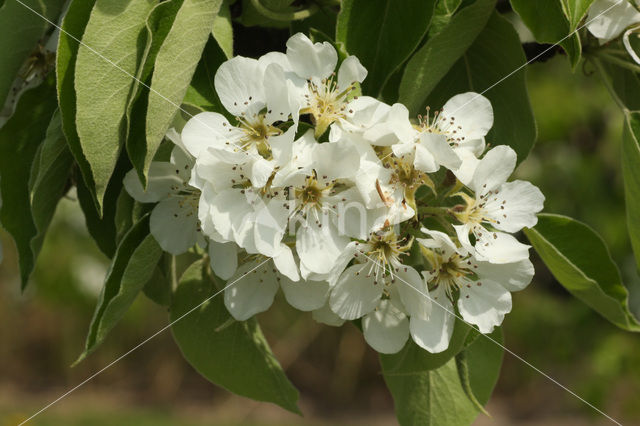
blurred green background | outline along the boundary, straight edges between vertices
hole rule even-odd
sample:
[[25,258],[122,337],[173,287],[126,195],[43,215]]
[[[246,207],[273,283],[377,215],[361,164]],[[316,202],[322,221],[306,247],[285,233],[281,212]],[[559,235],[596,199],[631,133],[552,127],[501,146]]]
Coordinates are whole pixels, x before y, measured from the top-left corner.
[[[366,346],[359,332],[351,324],[338,329],[316,324],[308,314],[295,312],[280,300],[259,319],[277,357],[301,392],[302,419],[278,408],[236,397],[202,379],[182,358],[167,330],[37,417],[33,425],[91,425],[319,424],[394,424],[393,405],[379,372],[376,354]],[[0,426],[18,423],[109,363],[167,324],[167,313],[141,296],[128,314],[93,355],[75,367],[69,367],[80,353],[108,262],[88,237],[78,205],[71,195],[60,204],[28,289],[20,294],[14,246],[4,231],[0,231],[5,258],[0,267]],[[620,159],[622,115],[589,67],[572,75],[565,57],[557,56],[547,62],[529,65],[528,75],[531,98],[539,128],[539,140],[530,157],[519,167],[518,176],[540,186],[547,197],[545,210],[578,218],[595,228],[608,244],[628,285],[639,285],[626,229]],[[564,291],[534,255],[537,271],[534,281],[525,291],[515,294],[513,311],[504,321],[505,343],[508,348],[623,423],[640,423],[640,347],[638,337],[617,329]],[[480,415],[477,424],[608,424],[602,416],[517,359],[506,353],[500,379],[488,408],[492,418]]]

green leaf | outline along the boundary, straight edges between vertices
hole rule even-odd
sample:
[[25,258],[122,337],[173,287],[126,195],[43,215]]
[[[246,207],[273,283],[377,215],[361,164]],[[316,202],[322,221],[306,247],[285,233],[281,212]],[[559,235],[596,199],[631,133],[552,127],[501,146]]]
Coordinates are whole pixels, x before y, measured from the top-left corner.
[[[212,29],[214,21],[221,6],[222,0],[184,0],[184,1],[166,38],[159,51],[155,61],[146,119],[146,136],[147,145],[144,160],[144,171],[146,175],[154,154],[165,135],[185,95]],[[135,168],[140,171],[140,164],[133,158]]]
[[526,61],[518,36],[511,24],[495,12],[486,26],[466,53],[455,65],[430,96],[427,104],[433,107],[440,107],[453,95],[468,91],[480,92],[490,100],[494,111],[494,124],[487,137],[487,142],[492,145],[508,144],[517,152],[519,163],[525,159],[535,143],[537,132],[534,116],[528,96],[525,73],[523,65]]
[[213,36],[228,59],[233,58],[233,32],[230,8],[230,0],[223,0],[223,2],[218,13],[214,19],[212,31]]
[[615,65],[596,58],[593,61],[602,78],[604,83],[609,90],[615,101],[619,104],[621,108],[626,108],[633,111],[640,110],[640,79],[637,74],[620,66]]
[[531,243],[554,276],[568,291],[618,327],[631,331],[640,331],[640,325],[628,309],[628,292],[622,283],[619,271],[602,239],[593,229],[582,223],[565,216],[549,214],[540,214],[537,226],[524,230]]
[[39,14],[50,20],[56,22],[65,0],[52,0],[45,2],[38,0],[21,0],[21,3],[15,0],[7,0],[0,8],[0,27],[2,31],[2,37],[0,37],[0,52],[2,52],[2,59],[0,63],[0,107],[4,104],[10,89],[19,72],[23,65],[36,48],[40,40],[50,26]]
[[34,263],[38,256],[48,227],[53,216],[59,200],[65,194],[69,187],[69,180],[73,163],[73,159],[62,132],[60,114],[56,111],[51,120],[44,141],[40,147],[38,162],[32,165],[32,173],[34,180],[30,187],[31,209],[34,222],[37,232],[31,240],[31,248],[33,255]]
[[442,0],[437,3],[431,25],[428,34],[429,38],[434,36],[444,29],[462,3],[462,0]]
[[562,46],[569,56],[573,67],[579,62],[581,54],[581,45],[579,35],[574,32],[570,37],[566,38],[573,30],[567,17],[564,12],[563,7],[562,0],[510,0],[513,8],[522,19],[525,24],[531,31],[538,42],[554,44],[558,43]]
[[632,112],[626,111],[625,116],[625,122],[623,135],[622,156],[622,161],[625,192],[625,200],[627,215],[627,226],[636,259],[636,263],[640,266],[640,220],[638,220],[638,213],[640,210],[640,146],[639,142],[640,134],[640,112]]
[[212,382],[234,393],[260,401],[272,402],[292,412],[299,413],[297,405],[298,392],[288,380],[270,349],[255,319],[237,323],[229,314],[223,302],[223,295],[215,295],[218,291],[207,272],[207,261],[200,260],[189,267],[183,275],[173,298],[170,315],[174,337],[184,356],[197,371]]
[[436,0],[343,0],[338,17],[336,31],[336,41],[344,45],[349,54],[357,56],[369,73],[362,85],[363,92],[375,97],[379,95],[386,82],[396,69],[407,60],[417,47],[427,32],[432,18]]
[[134,80],[145,45],[145,37],[141,37],[149,13],[158,0],[97,0],[91,12],[82,40],[83,45],[78,50],[75,68],[76,114],[76,125],[83,153],[90,166],[95,185],[95,192],[102,213],[103,201],[108,184],[115,167],[126,136],[125,128],[126,124],[125,115]]
[[149,91],[151,76],[156,58],[159,51],[173,25],[176,16],[184,0],[171,0],[157,4],[150,13],[146,21],[146,43],[141,61],[142,65],[138,69],[136,79],[133,84],[132,91],[126,113],[127,131],[126,149],[130,159],[136,167],[139,179],[146,187],[146,177],[144,171],[144,163],[147,152],[146,135],[146,120],[149,96]]
[[587,13],[589,8],[594,0],[562,0],[563,2],[565,13],[569,20],[571,31],[576,30],[578,26]]
[[55,91],[53,78],[48,78],[43,84],[24,93],[19,102],[13,115],[0,130],[0,193],[2,197],[2,207],[0,211],[0,223],[12,235],[17,247],[22,285],[24,290],[35,261],[31,246],[31,241],[38,231],[32,217],[29,189],[29,183],[32,164],[39,146],[45,138],[48,126],[56,107]]
[[495,5],[495,0],[476,0],[475,2],[456,13],[446,27],[434,37],[429,39],[424,46],[420,48],[408,62],[401,81],[399,91],[399,101],[405,104],[412,115],[416,115],[433,89],[470,46],[485,26]]
[[162,250],[153,237],[149,233],[149,217],[145,216],[142,220],[136,223],[125,236],[118,247],[106,277],[105,281],[89,330],[85,345],[85,349],[76,362],[81,361],[103,341],[109,332],[125,314],[152,275],[162,255]]
[[87,227],[90,234],[95,241],[98,247],[107,257],[112,258],[116,250],[118,238],[118,231],[116,228],[116,214],[118,203],[118,199],[122,191],[124,191],[122,182],[125,174],[131,167],[129,164],[125,153],[122,153],[110,181],[107,186],[104,198],[104,208],[101,216],[97,210],[91,192],[82,179],[76,179],[77,197],[81,208],[84,214]]
[[79,46],[78,40],[80,40],[84,31],[95,2],[95,0],[71,0],[61,26],[62,30],[59,36],[56,59],[57,90],[62,126],[67,142],[81,173],[84,186],[86,187],[92,201],[98,209],[98,204],[95,193],[95,186],[90,166],[83,153],[76,127],[76,95],[74,86],[75,68]]
[[[400,425],[438,425],[455,426],[470,425],[480,411],[466,393],[470,390],[481,404],[486,404],[497,380],[502,359],[502,348],[484,337],[479,337],[465,349],[468,371],[467,392],[463,386],[455,359],[451,359],[445,364],[435,369],[429,370],[422,369],[419,354],[414,358],[406,358],[403,362],[392,358],[402,356],[402,352],[392,356],[381,356],[381,362],[384,378],[394,400],[396,414]],[[502,342],[500,329],[489,336],[498,342]],[[399,374],[395,368],[398,363],[405,364]],[[429,354],[421,350],[421,354]]]
[[214,75],[219,66],[226,60],[226,57],[218,44],[215,40],[210,39],[207,44],[191,82],[184,97],[183,104],[189,105],[196,108],[200,111],[216,111],[225,114],[226,110],[222,106],[214,86]]
[[469,325],[458,319],[455,320],[454,331],[448,349],[443,352],[435,354],[430,353],[419,347],[411,339],[401,351],[396,354],[390,355],[381,354],[380,359],[385,364],[385,369],[388,373],[397,375],[408,374],[418,371],[434,370],[445,364],[458,354],[464,347],[468,335],[471,328]]

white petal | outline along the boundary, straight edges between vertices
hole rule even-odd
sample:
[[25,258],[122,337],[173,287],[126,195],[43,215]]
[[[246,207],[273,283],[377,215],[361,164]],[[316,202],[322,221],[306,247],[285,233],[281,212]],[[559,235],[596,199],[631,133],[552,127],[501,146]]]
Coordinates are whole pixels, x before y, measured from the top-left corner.
[[149,169],[147,185],[147,190],[143,189],[137,173],[134,169],[130,170],[125,176],[123,183],[125,188],[129,194],[136,200],[143,203],[148,203],[157,202],[166,198],[185,187],[185,184],[177,170],[173,164],[166,162],[152,162]]
[[229,189],[218,194],[211,203],[211,210],[212,218],[215,228],[225,240],[230,241],[235,240],[241,247],[246,248],[243,241],[236,240],[238,230],[242,223],[250,221],[254,218],[252,208],[245,195],[234,189]]
[[490,150],[478,164],[476,168],[472,179],[469,186],[479,195],[494,189],[505,182],[512,173],[515,168],[517,156],[513,149],[505,145],[499,145]]
[[301,261],[310,271],[321,274],[329,272],[338,258],[349,242],[347,237],[339,235],[337,228],[329,221],[325,221],[325,225],[321,227],[314,223],[308,223],[304,224],[298,229],[296,237],[296,249]]
[[327,302],[324,306],[312,312],[312,318],[316,321],[327,325],[332,326],[338,327],[344,324],[345,320],[341,318],[332,311],[328,303]]
[[[469,92],[457,95],[448,100],[442,109],[441,117],[438,123],[439,127],[448,127],[451,131],[456,130],[455,136],[449,132],[449,136],[456,140],[461,137],[466,141],[483,138],[489,131],[493,124],[493,110],[490,101],[482,95],[472,92]],[[453,121],[453,125],[444,124]]]
[[293,71],[301,77],[305,79],[313,78],[318,79],[328,78],[334,70],[338,59],[337,53],[331,44],[327,42],[319,43],[314,43],[305,35],[301,33],[297,33],[287,40],[287,50],[286,54]]
[[332,290],[329,301],[331,308],[337,315],[346,320],[351,320],[359,318],[374,310],[378,304],[384,288],[384,282],[379,282],[375,284],[372,276],[368,276],[370,264],[358,264],[350,267],[345,270],[340,277]]
[[285,244],[281,244],[279,249],[273,257],[273,261],[278,271],[290,280],[294,282],[298,281],[300,278],[299,272],[292,252],[290,248]]
[[437,164],[444,166],[451,170],[455,170],[461,166],[462,162],[460,158],[448,143],[445,136],[426,132],[420,135],[420,145],[425,147],[433,156]]
[[275,165],[273,161],[270,161],[263,158],[260,158],[253,162],[251,172],[251,179],[252,185],[256,188],[261,188],[265,186],[274,170]]
[[477,268],[474,269],[478,276],[480,281],[489,280],[498,283],[511,292],[522,290],[530,283],[534,275],[534,269],[533,265],[529,259],[525,259],[518,262],[502,264],[494,264],[486,262],[476,262]]
[[537,187],[528,182],[518,180],[501,185],[496,194],[495,192],[486,197],[484,209],[486,212],[486,216],[494,220],[493,225],[495,228],[508,232],[516,232],[525,227],[533,227],[537,222],[537,218],[536,214],[542,210],[545,197]]
[[474,248],[470,241],[469,236],[470,231],[471,233],[471,225],[467,223],[460,225],[453,225],[456,232],[457,237],[460,243],[465,250],[469,252],[474,252]]
[[202,112],[191,118],[186,124],[182,131],[182,141],[185,147],[191,156],[198,158],[201,153],[209,147],[213,147],[224,148],[227,137],[231,126],[227,119],[221,114],[213,112]]
[[516,262],[529,258],[528,250],[530,246],[521,243],[513,236],[509,234],[501,232],[491,232],[486,230],[480,231],[473,230],[476,236],[475,255],[477,259],[499,264]]
[[590,7],[587,19],[587,28],[593,35],[604,43],[617,37],[628,27],[635,23],[640,22],[640,12],[631,5],[629,1],[625,0],[596,0]]
[[409,335],[409,324],[406,316],[387,300],[382,300],[376,310],[365,316],[362,321],[363,332],[365,339],[370,346],[380,353],[390,354],[399,352],[404,347]]
[[[430,230],[426,228],[421,228],[421,232],[425,233],[431,237],[431,239],[417,239],[418,242],[425,247],[439,250],[442,254],[442,258],[449,259],[453,254],[457,253],[462,255],[464,251],[460,248],[458,248],[449,235],[443,232],[434,230]],[[464,228],[464,226],[456,225],[461,228],[462,233],[466,232],[467,238],[468,241],[468,228]]]
[[195,202],[186,201],[181,197],[173,196],[158,203],[154,208],[150,217],[150,231],[163,250],[175,255],[182,254],[195,245],[198,233],[198,216],[196,211],[197,205]]
[[444,287],[442,286],[430,293],[433,301],[431,314],[427,320],[412,316],[410,320],[410,327],[411,335],[415,343],[428,351],[432,353],[437,353],[442,352],[447,349],[453,332],[455,320],[453,306],[445,294]]
[[423,171],[427,173],[431,173],[435,172],[439,169],[439,165],[431,152],[425,145],[421,144],[415,144],[415,154],[414,165],[416,169]]
[[238,264],[237,257],[237,245],[232,242],[221,243],[210,240],[208,249],[210,260],[210,264],[213,271],[218,277],[224,280],[227,280],[235,274]]
[[317,281],[302,281],[294,282],[283,277],[280,282],[280,284],[287,302],[294,307],[302,311],[310,311],[318,309],[325,305],[328,298],[329,290],[329,286],[327,282]]
[[460,297],[458,301],[458,308],[460,313],[465,321],[471,324],[477,325],[480,331],[485,334],[491,333],[495,326],[499,326],[502,322],[506,313],[510,312],[512,307],[511,293],[497,283],[488,280],[481,282],[481,286],[473,282],[469,284],[469,287],[463,286],[460,291]]
[[220,65],[215,75],[214,84],[217,93],[223,105],[231,114],[240,115],[250,109],[255,109],[254,105],[258,105],[258,109],[264,106],[263,77],[263,70],[257,60],[240,56],[236,56]]
[[426,284],[418,272],[410,266],[400,266],[395,273],[395,284],[399,294],[400,299],[406,310],[411,317],[415,317],[427,320],[431,314],[432,304]]
[[291,160],[294,139],[296,130],[294,126],[291,126],[286,132],[280,135],[270,137],[269,142],[274,160],[276,166],[282,166]]
[[348,56],[342,63],[338,72],[337,89],[339,93],[345,90],[353,83],[360,83],[367,77],[367,71],[361,64],[357,57],[353,56]]
[[274,297],[278,289],[278,285],[275,275],[271,270],[272,266],[271,262],[267,262],[256,269],[252,270],[258,263],[252,262],[241,266],[233,278],[229,282],[228,286],[224,292],[224,299],[225,305],[231,314],[236,320],[241,321],[247,320],[257,313],[264,312],[272,305]]
[[452,170],[455,175],[459,181],[468,186],[472,179],[476,169],[480,161],[473,152],[465,148],[456,148],[454,150],[457,156],[461,159],[461,163],[459,168]]

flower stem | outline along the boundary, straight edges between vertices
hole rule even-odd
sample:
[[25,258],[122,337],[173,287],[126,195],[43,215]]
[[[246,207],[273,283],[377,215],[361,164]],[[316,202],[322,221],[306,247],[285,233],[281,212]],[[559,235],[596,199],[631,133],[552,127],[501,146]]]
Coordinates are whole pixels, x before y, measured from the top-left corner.
[[317,12],[319,8],[315,3],[311,3],[306,9],[299,10],[294,12],[290,11],[275,11],[268,8],[261,3],[260,0],[251,0],[251,3],[258,12],[269,19],[286,22],[296,20],[300,20],[308,18]]

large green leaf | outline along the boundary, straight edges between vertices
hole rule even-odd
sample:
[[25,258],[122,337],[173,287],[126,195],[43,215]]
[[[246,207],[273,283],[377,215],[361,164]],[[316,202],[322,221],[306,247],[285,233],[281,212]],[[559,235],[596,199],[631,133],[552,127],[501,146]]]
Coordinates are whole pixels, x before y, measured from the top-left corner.
[[79,46],[78,42],[81,38],[93,7],[96,0],[71,0],[61,26],[62,30],[59,36],[56,58],[57,92],[63,131],[66,137],[67,142],[81,173],[81,178],[90,196],[97,209],[98,204],[95,198],[95,187],[90,165],[84,156],[76,128],[76,95],[74,86],[75,72],[75,67]]
[[625,194],[625,200],[627,215],[627,225],[636,259],[636,263],[640,266],[640,143],[640,112],[631,112],[627,111],[623,135],[622,163],[623,167]]
[[48,78],[41,86],[26,91],[19,101],[14,114],[0,130],[0,193],[2,197],[2,207],[0,211],[0,224],[12,235],[17,247],[22,285],[23,289],[26,285],[34,264],[34,257],[31,247],[31,240],[38,233],[32,217],[29,190],[29,183],[32,163],[39,147],[45,138],[47,128],[56,107],[55,89],[53,78]]
[[126,157],[126,153],[122,153],[119,159],[113,174],[107,186],[104,198],[104,207],[101,215],[97,212],[90,190],[82,179],[76,179],[77,195],[80,206],[84,214],[88,231],[96,243],[98,247],[107,257],[112,258],[117,248],[118,234],[116,227],[116,215],[119,196],[124,189],[122,183],[125,174],[131,167]]
[[93,8],[82,38],[83,45],[78,50],[75,68],[76,114],[76,125],[83,153],[91,168],[97,200],[101,208],[108,183],[118,160],[120,150],[125,140],[125,115],[134,80],[146,43],[143,30],[149,13],[158,0],[97,0]]
[[217,15],[214,20],[212,30],[212,34],[215,39],[227,58],[229,59],[233,57],[233,32],[230,8],[230,0],[224,0]]
[[630,331],[640,331],[640,325],[628,309],[628,291],[622,283],[619,271],[611,257],[603,240],[587,225],[565,216],[549,214],[540,214],[537,226],[531,229],[525,229],[525,233],[533,246],[556,279],[572,294],[617,326]]
[[[456,360],[452,359],[436,369],[424,370],[420,356],[428,356],[428,353],[416,347],[417,353],[412,357],[406,357],[403,352],[392,356],[381,356],[381,362],[384,378],[394,400],[396,414],[401,425],[454,426],[470,425],[480,410],[467,394],[469,390],[481,404],[486,404],[498,377],[502,359],[502,347],[484,337],[480,336],[465,349],[466,366],[468,370],[468,388],[463,387]],[[498,329],[489,336],[501,344],[501,330]],[[402,365],[400,373],[396,367]]]
[[140,180],[146,185],[146,177],[144,173],[144,162],[147,151],[146,136],[146,120],[149,97],[149,91],[151,76],[157,55],[171,29],[177,14],[183,4],[184,0],[171,0],[157,4],[150,13],[146,22],[146,44],[138,71],[133,86],[126,113],[127,131],[126,149],[130,159],[135,164]]
[[408,62],[401,80],[399,91],[399,101],[405,104],[413,115],[418,113],[428,96],[438,83],[471,45],[485,26],[495,6],[495,0],[476,0],[475,2],[456,13],[445,28],[439,33],[427,41],[425,45],[418,50]]
[[[156,57],[149,97],[146,120],[146,137],[147,145],[144,160],[144,170],[146,174],[155,153],[174,117],[185,95],[212,29],[214,21],[221,6],[222,0],[184,0],[182,5],[169,32]],[[139,170],[140,164],[134,159],[134,165]]]
[[525,159],[533,146],[537,135],[537,131],[526,85],[525,70],[522,66],[526,61],[518,36],[511,24],[495,12],[484,29],[466,53],[456,64],[433,92],[427,103],[433,107],[440,107],[452,96],[458,93],[469,91],[481,93],[490,100],[494,110],[494,125],[487,137],[487,142],[494,146],[505,144],[511,146],[517,153],[519,163]]
[[37,231],[31,241],[31,248],[35,262],[39,253],[48,227],[60,199],[68,190],[73,160],[62,131],[60,115],[57,110],[51,120],[43,143],[40,148],[38,159],[32,166],[32,174],[34,180],[30,187],[31,208],[33,218]]
[[594,0],[562,0],[564,5],[565,13],[569,20],[571,30],[577,29],[579,24],[587,13],[590,6]]
[[[568,18],[565,14],[563,8],[562,0],[510,0],[513,8],[520,16],[525,24],[532,32],[538,42],[555,44],[559,43],[568,54],[573,66],[577,64],[581,55],[581,45],[579,36],[571,26]],[[571,32],[571,36],[567,37]]]
[[147,215],[130,229],[119,245],[111,264],[91,323],[84,350],[77,362],[83,359],[90,353],[104,340],[108,333],[124,315],[153,274],[162,254],[162,250],[153,237],[149,233],[149,220]]
[[242,322],[235,322],[224,306],[222,295],[212,296],[218,292],[207,271],[207,261],[198,261],[186,270],[181,279],[173,298],[170,313],[174,337],[184,356],[197,371],[212,382],[240,395],[261,401],[273,402],[292,412],[300,413],[297,406],[298,392],[288,380],[270,349],[255,319]]
[[0,29],[2,29],[2,37],[0,37],[0,52],[2,52],[2,59],[0,63],[0,108],[4,104],[10,89],[21,68],[27,59],[37,47],[39,41],[43,36],[50,24],[44,19],[40,15],[51,21],[55,22],[61,10],[64,0],[52,0],[45,2],[41,0],[23,0],[19,2],[15,0],[7,0],[0,8]]
[[356,55],[368,71],[367,79],[362,84],[363,93],[373,96],[378,96],[387,80],[397,68],[409,58],[427,32],[432,18],[436,0],[343,0],[338,17],[336,31],[336,41],[343,43],[349,54]]

